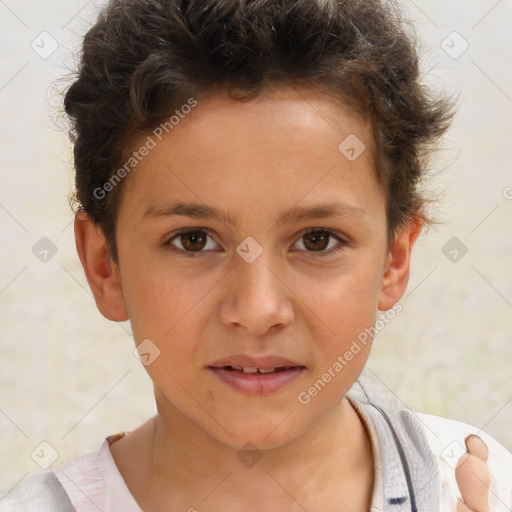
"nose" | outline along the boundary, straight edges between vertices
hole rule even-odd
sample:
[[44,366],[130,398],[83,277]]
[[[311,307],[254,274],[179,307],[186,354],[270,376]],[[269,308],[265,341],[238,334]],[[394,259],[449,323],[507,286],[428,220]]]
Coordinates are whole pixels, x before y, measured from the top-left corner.
[[294,294],[286,284],[286,279],[280,273],[277,265],[266,256],[266,250],[259,257],[250,264],[235,254],[235,267],[232,271],[220,309],[220,319],[222,323],[230,328],[234,328],[245,331],[245,333],[260,336],[272,330],[283,328],[292,322],[294,315],[292,298]]

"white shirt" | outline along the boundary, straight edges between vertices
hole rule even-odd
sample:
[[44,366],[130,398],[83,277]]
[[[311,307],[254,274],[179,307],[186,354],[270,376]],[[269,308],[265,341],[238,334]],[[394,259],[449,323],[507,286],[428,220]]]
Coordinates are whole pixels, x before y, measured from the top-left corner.
[[[429,414],[417,413],[418,417],[425,427],[429,444],[437,459],[442,474],[444,505],[446,511],[456,511],[456,500],[460,495],[454,473],[455,463],[464,451],[464,439],[471,433],[478,434],[489,448],[488,464],[491,474],[490,511],[495,512],[509,512],[512,505],[512,454],[493,438],[475,427],[465,423]],[[109,448],[110,444],[126,434],[125,432],[106,438],[103,442],[98,451],[86,455],[55,470],[57,476],[61,482],[78,512],[98,512],[98,508],[104,512],[142,512],[127,487],[113,459]],[[371,512],[383,512],[383,484],[381,451],[376,429],[372,419],[362,407],[356,409],[369,436],[374,462],[374,482]],[[503,503],[502,496],[508,497],[508,501]]]
[[[471,432],[479,435],[489,448],[488,464],[491,475],[489,502],[490,512],[510,512],[512,504],[512,455],[498,441],[475,427],[462,422],[447,419],[430,414],[416,413],[424,428],[429,446],[436,458],[440,470],[442,487],[442,501],[439,512],[456,512],[456,498],[461,498],[454,476],[455,463],[464,451],[464,440]],[[65,490],[77,512],[142,512],[126,485],[116,465],[109,448],[111,444],[130,432],[123,432],[108,437],[103,441],[98,450],[87,454],[59,467],[53,471]],[[371,512],[384,512],[384,488],[381,449],[375,425],[365,407],[352,402],[364,426],[370,441],[374,463],[374,482]],[[0,512],[40,511],[52,509],[44,506],[48,501],[41,489],[41,479],[27,479],[25,486],[21,485],[21,490],[10,493],[7,497],[0,501]]]
[[106,438],[97,451],[89,453],[54,470],[54,472],[69,496],[77,512],[121,512],[142,512],[126,485],[116,465],[109,448],[111,444],[130,432],[123,432]]

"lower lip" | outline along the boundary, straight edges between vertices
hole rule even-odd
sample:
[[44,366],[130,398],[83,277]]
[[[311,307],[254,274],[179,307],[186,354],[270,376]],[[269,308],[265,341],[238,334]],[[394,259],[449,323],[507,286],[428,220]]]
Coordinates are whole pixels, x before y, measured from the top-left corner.
[[254,374],[245,373],[241,371],[229,370],[222,368],[218,368],[208,367],[217,377],[227,384],[239,391],[248,395],[255,396],[262,396],[277,392],[301,375],[306,367],[298,367],[274,373],[266,374],[262,374],[258,373]]

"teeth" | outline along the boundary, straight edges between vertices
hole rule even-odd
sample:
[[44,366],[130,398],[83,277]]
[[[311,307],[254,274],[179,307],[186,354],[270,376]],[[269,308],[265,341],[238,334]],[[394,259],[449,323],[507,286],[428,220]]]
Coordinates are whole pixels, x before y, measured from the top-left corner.
[[[260,373],[264,374],[273,373],[275,370],[275,368],[265,368],[247,367],[243,367],[242,370],[245,373],[254,374],[259,372]],[[238,368],[233,367],[236,369]]]
[[252,367],[243,367],[243,372],[246,373],[251,373],[253,374],[258,372],[258,368]]
[[268,374],[273,373],[279,370],[279,369],[284,370],[291,368],[291,367],[269,368],[246,367],[238,366],[229,366],[231,367],[226,367],[238,371],[243,371],[243,373],[250,374],[257,374],[255,373]]

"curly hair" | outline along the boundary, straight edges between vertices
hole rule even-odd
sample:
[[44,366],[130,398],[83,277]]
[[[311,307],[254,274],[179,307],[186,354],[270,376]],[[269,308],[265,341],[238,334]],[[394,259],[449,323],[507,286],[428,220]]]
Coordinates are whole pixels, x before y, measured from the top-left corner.
[[225,89],[233,100],[247,101],[266,88],[305,84],[324,89],[355,107],[370,124],[374,138],[376,175],[386,195],[388,234],[392,238],[397,229],[413,216],[423,216],[419,184],[427,169],[427,158],[434,144],[449,126],[453,113],[451,100],[446,97],[436,98],[420,80],[417,44],[395,3],[385,0],[109,0],[84,38],[77,70],[72,83],[65,93],[64,108],[71,122],[70,137],[74,145],[75,199],[79,209],[84,209],[105,234],[113,260],[117,262],[115,229],[121,186],[112,187],[104,198],[93,192],[103,186],[123,162],[134,139],[153,128],[192,97],[197,98],[219,86]]

